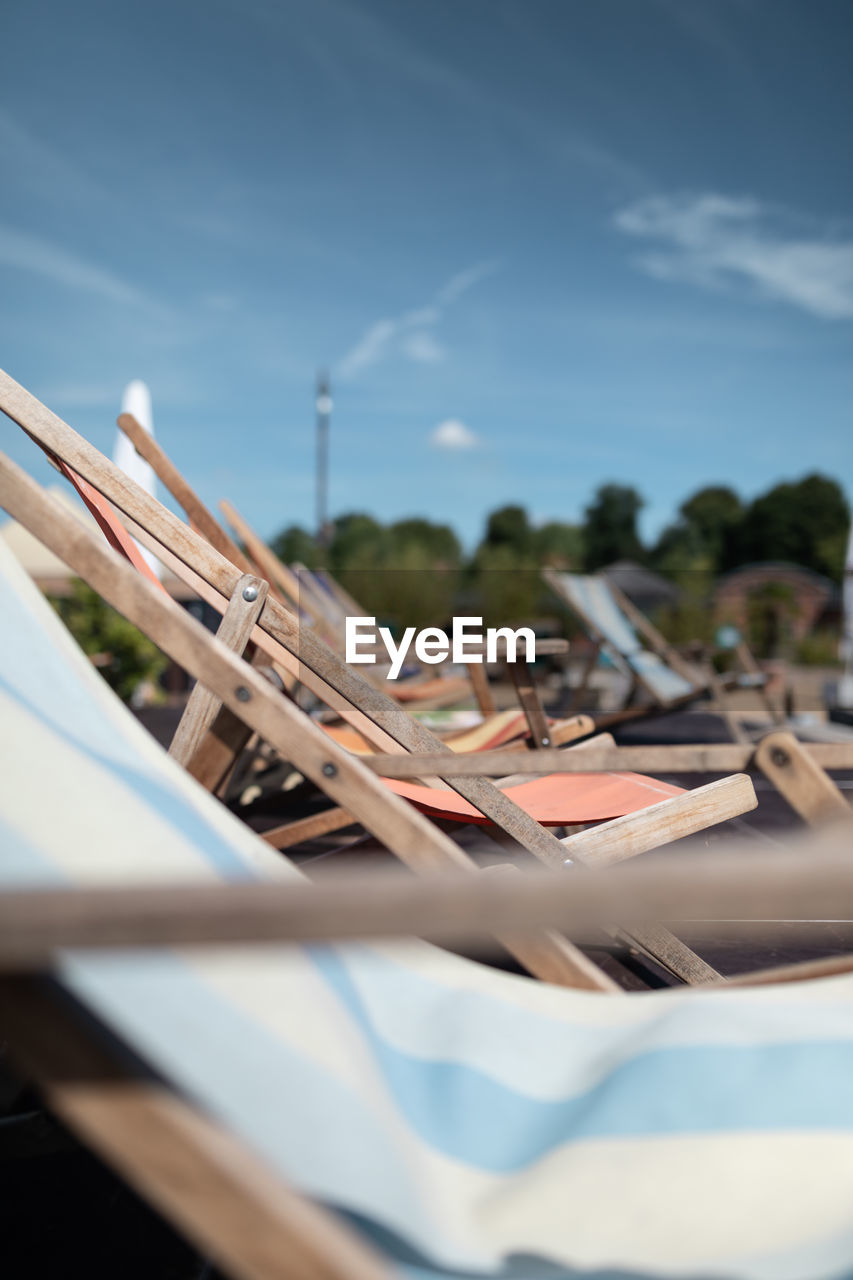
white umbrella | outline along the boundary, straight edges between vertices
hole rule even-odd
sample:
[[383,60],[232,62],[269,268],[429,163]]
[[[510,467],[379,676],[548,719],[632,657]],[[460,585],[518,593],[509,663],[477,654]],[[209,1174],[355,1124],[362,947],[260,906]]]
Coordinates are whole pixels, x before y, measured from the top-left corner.
[[[113,454],[114,463],[150,495],[156,497],[156,476],[151,466],[136,452],[133,443],[118,429]],[[150,390],[143,381],[134,380],[126,386],[122,399],[122,413],[131,414],[149,435],[154,436]],[[140,546],[140,551],[157,577],[162,577],[162,566],[152,553]]]

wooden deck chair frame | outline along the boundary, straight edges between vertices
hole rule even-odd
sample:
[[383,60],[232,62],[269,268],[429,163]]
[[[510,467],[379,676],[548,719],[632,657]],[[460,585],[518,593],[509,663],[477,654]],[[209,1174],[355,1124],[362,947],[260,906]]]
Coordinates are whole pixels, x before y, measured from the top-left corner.
[[[545,569],[542,576],[558,599],[578,616],[593,642],[593,649],[582,672],[581,681],[576,690],[572,709],[576,709],[586,687],[600,652],[605,651],[620,669],[628,670],[631,681],[624,708],[596,716],[597,727],[606,727],[679,709],[700,697],[711,696],[724,719],[734,741],[747,742],[747,737],[733,716],[727,700],[727,682],[716,674],[710,664],[701,670],[686,662],[647,619],[605,575],[596,575],[598,581],[604,583],[616,609],[623,614],[630,627],[641,635],[651,651],[670,669],[691,686],[689,691],[671,698],[664,698],[643,676],[642,672],[633,669],[600,628],[594,615],[584,609],[578,600],[569,595],[562,580],[565,575],[555,570]],[[779,716],[772,704],[764,701],[775,724],[779,722]],[[642,689],[647,697],[643,702],[631,702],[637,689]]]
[[[324,575],[330,589],[322,600],[308,578],[299,576],[304,566],[286,566],[230,502],[222,499],[220,506],[227,522],[246,549],[246,554],[241,553],[232,538],[206,507],[158,442],[149,435],[131,414],[121,414],[117,421],[120,428],[182,508],[190,521],[223,554],[238,566],[249,567],[272,583],[283,603],[308,615],[318,635],[340,655],[340,615],[363,616],[364,611],[329,574]],[[535,745],[558,745],[561,740],[546,732],[544,710],[529,672],[523,672],[523,683],[516,682],[519,698]],[[493,715],[496,709],[482,663],[468,665],[468,675],[479,709],[484,716]],[[458,701],[459,688],[455,685],[444,698],[440,696],[418,703],[421,710],[436,709]]]
[[[13,464],[0,456],[0,503],[46,545],[61,549],[66,562],[104,597],[221,699],[225,710],[245,721],[291,759],[342,808],[359,820],[415,871],[426,872],[443,867],[472,871],[475,865],[465,853],[422,815],[388,791],[358,758],[349,756],[245,662],[219,642],[154,584],[144,579]],[[564,865],[567,860],[591,864],[617,862],[755,806],[750,780],[739,775],[658,804],[635,815],[561,841],[551,836],[558,853],[550,865]],[[549,933],[533,945],[503,938],[504,944],[532,973],[548,980],[600,990],[615,990],[614,985],[584,954],[559,935]],[[664,929],[647,934],[630,933],[629,942],[687,981],[709,981],[719,975]],[[510,812],[521,812],[508,801]]]
[[[300,745],[299,767],[341,805],[372,829],[397,855],[423,871],[438,865],[473,866],[460,849],[409,809],[388,808],[386,788],[364,784],[372,775],[344,752],[334,752],[326,736],[269,687],[253,670],[218,645],[216,661],[200,667],[196,657],[203,646],[186,642],[185,628],[175,628],[176,617],[191,623],[177,606],[166,616],[170,603],[149,583],[122,575],[116,600],[110,588],[116,561],[95,552],[92,534],[69,527],[77,522],[69,515],[59,536],[66,561],[69,547],[78,546],[83,562],[71,566],[88,577],[97,570],[96,589],[139,625],[160,611],[175,660],[215,689],[227,708],[288,753]],[[171,515],[7,375],[0,376],[0,407],[42,445],[89,481],[133,522],[131,530],[168,562],[184,567],[187,579],[223,611],[239,582],[240,572],[204,540]],[[251,635],[257,643],[311,687],[379,747],[425,753],[453,754],[391,701],[348,669],[309,633],[302,634],[295,619],[270,596]],[[750,780],[737,775],[669,802],[661,823],[660,805],[636,816],[647,833],[629,848],[627,856],[748,810],[756,804]],[[554,837],[482,777],[450,778],[448,783],[513,840],[549,865],[563,865],[568,857],[584,860],[586,855]],[[522,962],[531,972],[551,980],[603,989],[609,985],[596,967],[561,938],[548,936],[535,948],[525,947]],[[45,494],[9,461],[3,463],[3,505],[49,545],[56,542],[60,510],[44,513]],[[632,935],[632,942],[684,980],[706,981],[718,975],[664,929],[643,937]],[[226,656],[243,676],[235,688],[233,668],[221,666]],[[214,639],[200,627],[197,632],[215,645]],[[137,593],[148,590],[147,603]]]

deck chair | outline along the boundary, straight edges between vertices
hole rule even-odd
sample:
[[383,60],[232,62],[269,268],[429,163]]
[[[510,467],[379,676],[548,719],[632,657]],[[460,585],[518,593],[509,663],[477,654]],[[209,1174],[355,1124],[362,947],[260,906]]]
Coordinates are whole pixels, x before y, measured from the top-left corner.
[[[325,571],[310,575],[303,566],[287,567],[232,505],[224,500],[220,505],[227,520],[246,549],[245,555],[206,507],[159,444],[140,425],[131,414],[121,414],[118,425],[185,512],[192,525],[235,565],[257,572],[269,582],[274,593],[310,625],[335,652],[341,653],[344,616],[364,616],[365,612]],[[468,669],[469,685],[464,678],[436,678],[420,673],[417,678],[382,687],[399,701],[416,703],[420,712],[436,712],[470,698],[472,692],[484,718],[493,720],[496,710],[483,666],[472,662]],[[545,745],[557,745],[573,736],[570,728],[565,734],[559,722],[544,726],[545,717],[531,680],[515,683],[527,723],[527,731]]]
[[[269,687],[238,660],[235,668],[207,651],[208,633],[197,627],[194,642],[186,637],[187,618],[159,593],[130,570],[116,578],[118,560],[59,509],[11,461],[1,461],[2,505],[49,546],[61,542],[63,558],[138,626],[156,615],[162,625],[154,640],[189,671],[213,686],[228,712],[241,718],[290,758],[341,807],[363,822],[388,848],[417,869],[473,865],[461,849],[432,828],[415,825],[414,810],[389,809],[376,801],[384,786],[367,787],[358,761],[339,751],[289,703],[272,698]],[[243,582],[236,568],[134,484],[5,374],[0,377],[0,405],[38,441],[91,483],[125,514],[131,533],[223,613]],[[382,749],[454,754],[422,727],[413,723],[401,709],[350,671],[310,634],[301,633],[294,618],[269,597],[250,635],[257,645],[291,671]],[[633,818],[618,818],[620,850],[615,857],[630,856],[749,810],[756,802],[750,780],[736,776],[650,807]],[[614,857],[607,824],[560,841],[484,778],[453,778],[449,784],[517,846],[552,865]],[[601,986],[601,973],[563,939],[547,937],[535,948],[524,948],[524,967],[550,980]],[[718,975],[663,929],[642,940],[632,934],[635,944],[685,981],[709,981]],[[513,943],[509,949],[520,958],[521,950]]]
[[[609,772],[600,776],[569,777],[558,775],[542,776],[533,781],[516,780],[510,798],[543,826],[572,826],[602,821],[638,811],[661,799],[683,794],[682,789],[634,774]],[[159,584],[116,514],[98,493],[65,464],[60,462],[61,470],[72,483],[98,522],[109,543],[155,584]],[[487,820],[469,802],[447,790],[388,779],[385,785],[431,816],[449,820],[485,824]],[[179,744],[196,718],[195,696],[201,691],[197,688],[175,733]],[[514,721],[504,718],[488,745],[497,746],[505,742]],[[266,585],[257,580],[254,586],[254,605],[249,617],[255,617],[264,603]],[[334,727],[322,726],[338,743],[351,749]],[[578,717],[574,728],[582,729],[592,722]],[[181,758],[184,753],[173,744],[171,753]],[[450,743],[453,750],[461,750],[458,743]],[[349,735],[361,738],[350,728]],[[241,638],[245,645],[248,630]],[[464,745],[471,744],[469,734]]]
[[[848,1212],[853,1191],[853,1112],[850,1101],[852,977],[809,984],[607,997],[548,987],[409,941],[318,946],[136,947],[128,951],[64,949],[46,976],[0,977],[0,1025],[18,1066],[39,1086],[49,1107],[234,1280],[416,1280],[653,1275],[761,1280],[829,1280],[853,1268]],[[1,892],[151,884],[286,883],[299,875],[205,793],[148,737],[90,667],[34,586],[0,546],[1,722],[15,744],[0,777],[0,814],[5,834]],[[53,804],[44,804],[44,777],[50,778]]]
[[581,575],[545,568],[543,577],[558,599],[572,610],[581,621],[594,645],[576,692],[576,703],[580,700],[598,657],[603,652],[631,681],[623,709],[597,717],[597,724],[609,725],[678,709],[703,696],[713,696],[735,741],[747,740],[731,713],[725,699],[726,691],[735,684],[753,689],[763,697],[764,705],[774,723],[779,723],[779,715],[764,691],[765,677],[755,669],[730,678],[718,676],[709,665],[699,666],[686,662],[618,588],[603,575]]

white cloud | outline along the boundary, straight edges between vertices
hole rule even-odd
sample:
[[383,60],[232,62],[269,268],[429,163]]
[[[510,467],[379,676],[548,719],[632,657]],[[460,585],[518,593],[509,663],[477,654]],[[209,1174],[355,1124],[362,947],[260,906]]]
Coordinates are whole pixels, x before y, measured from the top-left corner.
[[431,302],[393,317],[380,319],[369,326],[339,362],[336,372],[343,377],[350,377],[398,352],[415,363],[437,363],[444,359],[445,351],[432,332],[440,323],[446,309],[482,280],[499,269],[500,263],[494,259],[474,265],[454,275],[440,288]]
[[116,275],[67,251],[61,247],[34,235],[0,223],[0,264],[41,275],[61,285],[101,296],[115,302],[137,305],[145,304],[146,300],[140,292]]
[[375,364],[383,358],[392,340],[400,329],[400,321],[385,319],[376,322],[368,328],[355,345],[351,348],[340,362],[338,371],[342,377],[350,376],[371,365]]
[[437,425],[431,434],[429,440],[432,445],[439,448],[451,451],[471,450],[479,447],[481,443],[478,436],[473,432],[462,422],[456,419],[448,419]]
[[737,198],[711,193],[695,196],[658,196],[642,200],[620,211],[614,218],[617,229],[631,236],[656,242],[662,247],[639,257],[636,264],[647,273],[661,279],[687,282],[709,290],[744,285],[766,298],[782,301],[823,319],[853,319],[853,239],[833,235],[810,220],[775,210],[752,198]]
[[403,351],[410,359],[419,363],[437,363],[444,359],[444,349],[429,331],[417,331],[407,335],[402,344]]

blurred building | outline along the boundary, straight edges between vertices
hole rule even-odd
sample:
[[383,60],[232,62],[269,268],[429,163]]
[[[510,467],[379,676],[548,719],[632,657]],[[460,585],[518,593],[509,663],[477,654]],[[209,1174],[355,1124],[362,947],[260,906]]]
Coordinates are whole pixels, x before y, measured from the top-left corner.
[[767,656],[787,656],[787,652],[819,627],[839,627],[841,615],[841,596],[837,585],[827,578],[801,566],[786,562],[762,562],[744,566],[720,578],[716,586],[713,599],[716,616],[720,622],[733,623],[758,651]]

